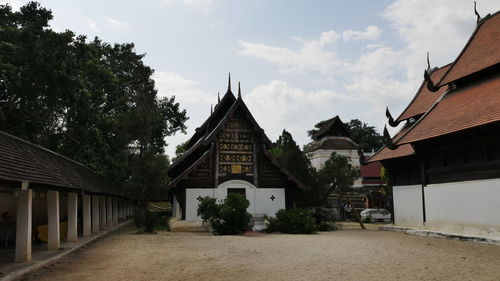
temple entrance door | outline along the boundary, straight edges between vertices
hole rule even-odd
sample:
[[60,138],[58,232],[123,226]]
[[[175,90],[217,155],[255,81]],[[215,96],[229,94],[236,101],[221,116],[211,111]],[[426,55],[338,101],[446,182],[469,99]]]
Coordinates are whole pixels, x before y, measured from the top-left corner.
[[246,199],[246,189],[244,188],[228,188],[227,191],[228,196],[230,194],[240,194],[244,196]]

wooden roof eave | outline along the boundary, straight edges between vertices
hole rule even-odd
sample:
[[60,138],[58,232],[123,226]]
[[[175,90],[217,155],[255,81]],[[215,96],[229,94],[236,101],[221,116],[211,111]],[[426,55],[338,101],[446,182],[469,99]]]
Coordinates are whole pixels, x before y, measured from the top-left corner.
[[188,168],[186,169],[170,183],[168,185],[169,188],[175,188],[178,183],[182,180],[186,178],[189,174],[191,172],[195,169],[209,156],[213,149],[213,144],[203,155]]
[[264,142],[267,147],[271,147],[272,142],[269,139],[265,134],[264,131],[258,124],[251,114],[249,110],[246,106],[240,96],[229,110],[221,121],[217,125],[207,136],[204,141],[205,145],[209,144],[216,136],[219,131],[222,130],[229,120],[234,114],[239,107],[242,106],[244,112],[250,120],[254,126],[254,130],[260,134],[264,138]]
[[268,158],[280,171],[281,172],[286,175],[288,180],[294,182],[300,189],[307,190],[311,190],[310,186],[305,185],[286,169],[280,166],[276,158],[264,147],[263,149],[264,153]]

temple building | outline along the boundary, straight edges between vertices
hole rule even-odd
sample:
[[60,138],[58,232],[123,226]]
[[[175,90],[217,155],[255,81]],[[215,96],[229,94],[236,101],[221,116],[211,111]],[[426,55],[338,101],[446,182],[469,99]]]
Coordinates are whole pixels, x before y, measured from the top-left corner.
[[500,205],[498,201],[500,194],[500,47],[500,12],[482,18],[478,17],[476,29],[459,55],[451,64],[438,68],[426,70],[423,83],[410,104],[395,121],[387,110],[390,126],[396,126],[404,122],[401,130],[392,138],[385,132],[387,144],[372,157],[367,162],[381,161],[391,178],[393,186],[395,224],[403,226],[422,227],[433,230],[489,236],[498,236],[500,232]]
[[173,194],[173,216],[179,220],[195,221],[202,220],[196,215],[199,202],[198,198],[208,196],[220,199],[224,199],[230,193],[244,194],[251,203],[247,211],[255,217],[274,216],[278,210],[292,206],[298,190],[307,188],[284,169],[277,164],[276,160],[268,150],[272,147],[272,143],[255,120],[241,97],[241,90],[239,86],[237,98],[232,94],[230,78],[226,94],[218,102],[211,114],[203,124],[197,128],[194,134],[186,143],[186,152],[175,161],[171,166],[168,173],[172,180],[169,186]]
[[[312,136],[313,142],[307,145],[304,151],[311,162],[311,165],[318,170],[322,168],[333,152],[350,158],[350,163],[353,167],[360,168],[360,165],[358,151],[358,144],[351,139],[349,128],[343,123],[339,116],[336,116],[323,122],[323,126],[320,127],[317,133]],[[362,183],[362,179],[360,178],[354,182],[354,187],[361,187]]]

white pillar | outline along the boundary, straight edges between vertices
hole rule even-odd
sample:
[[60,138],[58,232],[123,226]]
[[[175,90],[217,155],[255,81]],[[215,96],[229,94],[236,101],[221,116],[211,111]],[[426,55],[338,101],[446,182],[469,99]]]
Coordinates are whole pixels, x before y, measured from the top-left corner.
[[18,192],[17,203],[16,231],[15,261],[16,262],[30,262],[32,254],[32,189],[22,190]]
[[99,232],[99,196],[95,195],[92,195],[92,233],[96,233]]
[[90,195],[83,194],[82,196],[83,224],[83,236],[88,237],[86,236],[91,236],[92,232],[91,231],[91,204]]
[[106,211],[106,200],[105,196],[99,196],[100,206],[100,211],[99,226],[101,230],[105,230],[106,228],[106,220],[107,216]]
[[78,231],[77,221],[78,217],[78,194],[74,192],[70,192],[72,193],[68,193],[68,197],[67,202],[68,206],[68,210],[67,214],[68,218],[67,239],[68,242],[75,242],[77,241]]
[[107,198],[106,196],[106,205],[107,209],[106,224],[107,228],[112,228],[113,224],[113,213],[112,208],[113,210],[112,198],[108,196]]
[[112,213],[113,217],[113,223],[114,225],[118,224],[118,213],[117,202],[117,198],[113,197],[112,202],[113,200],[113,209]]
[[49,190],[47,193],[48,231],[48,250],[58,250],[60,247],[60,233],[59,210],[59,191]]

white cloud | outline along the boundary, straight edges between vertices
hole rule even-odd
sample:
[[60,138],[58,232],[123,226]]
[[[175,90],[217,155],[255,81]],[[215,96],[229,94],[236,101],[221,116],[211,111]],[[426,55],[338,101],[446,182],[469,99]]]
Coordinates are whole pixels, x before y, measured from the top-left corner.
[[107,17],[105,19],[108,25],[114,29],[117,30],[126,30],[130,28],[130,24],[127,22],[118,20],[113,18]]
[[284,128],[291,132],[303,145],[307,140],[306,131],[318,121],[318,118],[325,118],[334,112],[338,112],[342,107],[341,103],[346,103],[355,102],[356,98],[341,95],[332,90],[306,91],[299,88],[292,87],[286,82],[278,80],[273,80],[265,84],[255,87],[249,94],[244,96],[245,101],[254,116],[260,125],[266,130],[266,134],[273,140],[277,138],[281,133]]
[[158,95],[161,97],[166,96],[170,96],[175,95],[177,100],[181,102],[181,104],[206,103],[215,102],[216,97],[214,95],[210,95],[201,90],[199,86],[199,82],[185,78],[180,75],[173,72],[160,72],[154,72],[153,79],[155,80],[155,84],[158,90]]
[[276,47],[263,44],[246,42],[242,40],[237,41],[242,48],[239,53],[243,55],[253,56],[260,59],[277,64],[281,67],[280,72],[303,73],[309,71],[318,71],[324,74],[330,73],[333,68],[339,63],[335,53],[332,49],[333,44],[341,37],[333,30],[323,32],[317,40],[307,41],[299,37],[292,37],[293,40],[302,42],[303,46],[297,51],[282,47]]
[[206,13],[210,12],[212,8],[213,0],[162,0],[162,2],[169,5],[176,4],[182,4],[188,7],[193,9],[200,10]]
[[366,31],[351,30],[347,30],[342,33],[342,36],[345,41],[355,40],[359,40],[363,41],[368,40],[377,40],[379,39],[381,34],[382,34],[382,30],[377,26],[373,25],[369,25],[365,30]]
[[98,31],[100,30],[97,25],[93,20],[88,19],[86,20],[87,24],[92,31]]
[[22,3],[25,1],[17,0],[6,0],[5,3],[5,4],[9,4],[12,8],[13,11],[19,11],[20,7],[24,5],[26,3]]

